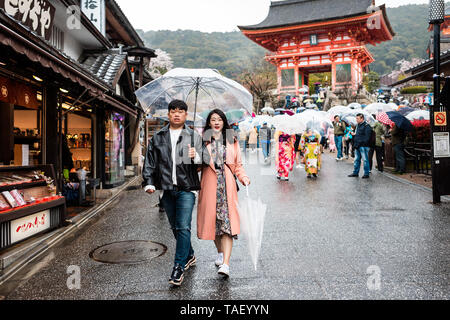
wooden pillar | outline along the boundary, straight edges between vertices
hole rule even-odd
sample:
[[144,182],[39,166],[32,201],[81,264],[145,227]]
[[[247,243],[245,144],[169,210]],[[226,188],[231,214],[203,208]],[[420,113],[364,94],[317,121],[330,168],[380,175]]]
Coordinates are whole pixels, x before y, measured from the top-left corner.
[[0,102],[0,164],[6,165],[10,165],[10,161],[14,159],[14,137],[13,133],[14,123],[14,105],[8,103]]
[[357,63],[358,63],[357,59],[353,59],[351,64],[352,88],[355,93],[358,87],[358,81],[359,83],[358,76],[358,72],[359,72],[357,67]]
[[331,73],[332,81],[332,91],[335,91],[336,89],[336,62],[333,61],[332,64],[332,69]]
[[277,87],[278,91],[278,94],[281,94],[282,80],[282,75],[280,66],[278,63],[277,68],[277,73],[278,89]]
[[58,88],[48,86],[44,90],[44,106],[45,130],[44,128],[45,138],[43,140],[45,144],[45,164],[53,164],[56,171],[58,167],[58,155],[59,153],[58,142]]
[[295,91],[294,96],[297,95],[298,95],[299,91],[298,91],[300,87],[299,84],[299,70],[298,65],[295,65],[294,73],[295,81]]

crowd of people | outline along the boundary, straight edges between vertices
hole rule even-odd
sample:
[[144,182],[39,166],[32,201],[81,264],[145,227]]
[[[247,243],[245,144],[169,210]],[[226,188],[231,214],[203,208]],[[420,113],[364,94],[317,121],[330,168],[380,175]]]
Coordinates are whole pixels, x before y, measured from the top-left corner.
[[255,127],[249,132],[236,132],[236,127],[229,124],[226,115],[219,109],[212,110],[209,114],[201,135],[186,125],[187,109],[186,103],[180,100],[174,100],[169,104],[168,111],[169,124],[156,133],[149,142],[143,170],[143,187],[146,192],[152,194],[159,190],[163,191],[160,197],[160,204],[167,216],[176,242],[174,265],[168,282],[179,287],[183,281],[185,271],[196,264],[196,259],[191,242],[191,228],[192,214],[197,196],[197,235],[199,239],[213,241],[217,251],[214,261],[220,275],[226,277],[230,276],[230,260],[233,242],[238,237],[240,230],[237,193],[239,189],[237,181],[247,187],[251,182],[244,169],[241,154],[241,148],[247,154],[247,143],[250,150],[256,151],[259,143],[263,151],[265,161],[270,160],[273,146],[276,172],[275,176],[280,180],[287,181],[296,163],[298,168],[303,167],[309,179],[317,178],[322,168],[322,155],[326,149],[337,153],[336,160],[341,161],[344,156],[354,155],[354,169],[350,177],[358,177],[362,161],[365,179],[369,178],[372,168],[372,157],[376,154],[378,170],[383,172],[384,138],[391,133],[397,159],[397,172],[405,173],[404,145],[405,133],[394,125],[389,129],[378,121],[372,128],[366,121],[362,113],[356,116],[357,125],[354,126],[335,116],[332,127],[321,129],[322,134],[312,128],[307,128],[301,135],[289,134],[263,123],[262,127]]
[[[246,154],[247,144],[253,153],[259,145],[262,149],[265,163],[269,158],[273,146],[277,180],[288,181],[290,173],[296,167],[305,169],[307,178],[317,178],[322,166],[321,154],[326,150],[332,153],[336,153],[336,161],[353,158],[354,164],[354,171],[349,176],[354,177],[359,176],[360,166],[363,165],[364,170],[363,179],[369,178],[373,168],[374,156],[376,161],[376,170],[384,172],[385,148],[385,138],[390,136],[395,153],[396,167],[393,173],[402,174],[406,173],[405,146],[406,132],[394,125],[387,126],[378,121],[370,125],[366,121],[364,113],[356,115],[356,125],[341,119],[339,115],[335,116],[330,127],[324,126],[318,131],[309,128],[302,134],[287,134],[265,123],[260,127],[255,126],[248,132],[242,130],[239,134],[241,147]],[[375,120],[376,115],[372,115]]]

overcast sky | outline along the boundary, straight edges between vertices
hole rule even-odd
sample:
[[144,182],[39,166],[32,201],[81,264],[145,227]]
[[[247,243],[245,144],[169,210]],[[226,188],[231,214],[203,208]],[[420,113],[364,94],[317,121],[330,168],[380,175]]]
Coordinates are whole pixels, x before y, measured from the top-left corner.
[[[264,20],[268,13],[270,5],[270,0],[149,0],[116,0],[130,21],[136,29],[141,29],[145,31],[154,30],[173,30],[184,29],[197,30],[205,32],[225,32],[238,30],[236,25],[249,25],[256,24]],[[380,5],[384,3],[389,7],[396,7],[408,4],[420,4],[429,3],[429,0],[377,0],[375,5]]]

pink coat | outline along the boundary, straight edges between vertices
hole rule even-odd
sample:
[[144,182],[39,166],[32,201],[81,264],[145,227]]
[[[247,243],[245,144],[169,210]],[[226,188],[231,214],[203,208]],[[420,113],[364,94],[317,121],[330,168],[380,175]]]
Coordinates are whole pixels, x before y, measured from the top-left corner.
[[[201,189],[199,195],[197,217],[197,235],[199,239],[206,240],[214,240],[216,228],[217,176],[212,158],[209,166],[205,166],[202,170],[201,181]],[[235,142],[234,144],[227,144],[226,164],[225,169],[226,189],[228,206],[232,235],[236,235],[240,233],[240,222],[238,210],[236,205],[238,198],[235,180],[233,172],[243,185],[243,181],[247,176],[242,165],[239,143]],[[211,146],[209,145],[206,147],[211,155]],[[233,173],[229,170],[228,166],[230,167]]]

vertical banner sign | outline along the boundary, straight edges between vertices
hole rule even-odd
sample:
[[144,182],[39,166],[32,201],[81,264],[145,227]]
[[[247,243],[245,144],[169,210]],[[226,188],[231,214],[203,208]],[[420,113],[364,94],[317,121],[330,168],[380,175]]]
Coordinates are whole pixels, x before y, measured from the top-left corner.
[[55,9],[48,0],[0,0],[0,8],[4,10],[9,15],[23,25],[26,26],[47,40],[50,40],[55,13]]
[[105,37],[106,34],[106,29],[105,6],[105,0],[81,0],[81,10],[96,27]]

